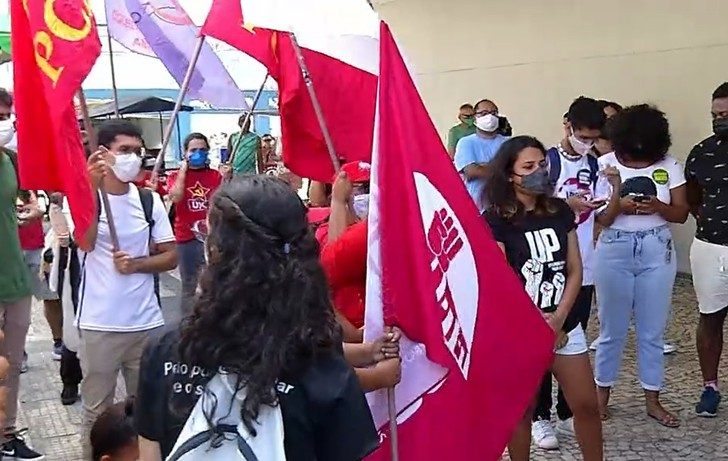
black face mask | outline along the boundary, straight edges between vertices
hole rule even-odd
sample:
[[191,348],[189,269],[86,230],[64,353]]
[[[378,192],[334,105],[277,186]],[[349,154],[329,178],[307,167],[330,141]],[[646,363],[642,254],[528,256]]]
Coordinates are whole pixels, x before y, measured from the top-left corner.
[[715,134],[717,136],[724,139],[728,139],[728,118],[717,118],[712,121],[713,127],[713,131]]
[[549,193],[552,187],[547,168],[541,167],[529,174],[520,176],[522,178],[521,183],[522,188],[536,194],[544,194]]

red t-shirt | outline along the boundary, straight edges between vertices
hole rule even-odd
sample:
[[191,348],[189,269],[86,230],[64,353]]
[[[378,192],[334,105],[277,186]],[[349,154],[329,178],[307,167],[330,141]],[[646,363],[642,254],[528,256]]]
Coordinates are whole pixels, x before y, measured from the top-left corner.
[[335,307],[357,328],[361,328],[364,322],[367,258],[367,221],[362,221],[352,225],[335,241],[323,246],[321,253],[321,261],[329,282]]
[[[167,179],[162,176],[158,176],[156,191],[161,197],[165,197],[167,194],[167,189],[166,185]],[[141,180],[132,182],[138,187],[141,188],[146,188],[148,181],[151,181],[152,171],[148,170],[143,170],[143,177]]]
[[45,243],[42,219],[37,219],[24,226],[19,226],[18,231],[21,247],[24,250],[35,250],[42,249]]
[[[174,232],[178,243],[187,242],[195,238],[192,227],[195,222],[206,219],[208,211],[209,200],[222,182],[222,177],[219,172],[206,167],[205,169],[189,169],[186,173],[184,194],[181,200],[175,204]],[[167,184],[169,191],[173,188],[179,173],[175,171],[168,176]]]
[[328,237],[328,219],[331,212],[329,207],[311,207],[308,211],[307,216],[309,224],[315,226],[315,237],[322,248],[325,244]]

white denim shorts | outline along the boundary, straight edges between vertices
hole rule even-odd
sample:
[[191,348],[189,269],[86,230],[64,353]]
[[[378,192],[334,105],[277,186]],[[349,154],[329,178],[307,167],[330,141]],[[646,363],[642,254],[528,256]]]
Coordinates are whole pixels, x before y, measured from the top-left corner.
[[728,307],[728,246],[714,244],[694,239],[691,249],[690,258],[694,289],[696,293],[701,314],[712,314]]
[[577,325],[572,331],[568,333],[568,341],[565,346],[555,351],[555,354],[565,356],[578,355],[587,353],[588,349],[586,338],[584,331],[580,325]]

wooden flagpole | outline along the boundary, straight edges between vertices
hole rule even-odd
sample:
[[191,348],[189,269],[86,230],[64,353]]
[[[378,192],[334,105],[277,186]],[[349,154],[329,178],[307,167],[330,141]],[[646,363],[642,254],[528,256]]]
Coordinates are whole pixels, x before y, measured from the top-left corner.
[[[329,131],[318,99],[315,90],[313,80],[309,72],[300,46],[294,33],[289,34],[296,57],[309,93],[316,116],[326,143],[329,155],[337,173],[341,170],[341,166],[340,161],[336,153],[332,138]],[[397,414],[394,387],[387,389],[390,434],[391,454],[391,461],[399,461],[398,440],[398,431],[396,418]]]
[[[90,117],[83,89],[79,89],[77,95],[82,115],[84,127],[89,141],[89,147],[92,153],[98,151],[98,145],[94,129]],[[112,211],[110,205],[107,193],[102,180],[99,189],[103,206],[105,211],[109,227],[109,231],[114,251],[120,250],[118,236]]]
[[169,145],[176,120],[178,116],[185,97],[189,88],[194,69],[196,65],[202,49],[205,39],[205,35],[199,35],[192,57],[190,61],[173,110],[168,124],[165,130],[163,138],[162,147],[156,159],[150,181],[155,189],[158,180],[159,170],[161,168],[166,150]]
[[390,432],[391,461],[399,461],[398,442],[398,435],[397,416],[395,396],[395,391],[393,387],[387,389],[388,405],[389,426]]
[[111,78],[113,94],[114,104],[114,113],[116,118],[120,118],[120,114],[118,96],[118,89],[116,79],[115,70],[115,66],[113,52],[113,47],[112,42],[113,42],[107,20],[107,24],[106,24],[108,44],[109,54],[109,58],[111,74]]
[[340,172],[341,166],[340,161],[336,153],[335,148],[322,111],[319,101],[316,94],[313,81],[309,72],[301,49],[294,33],[290,32],[289,34],[296,57],[300,68],[309,94],[311,98],[312,104],[325,141],[327,149],[336,172]]

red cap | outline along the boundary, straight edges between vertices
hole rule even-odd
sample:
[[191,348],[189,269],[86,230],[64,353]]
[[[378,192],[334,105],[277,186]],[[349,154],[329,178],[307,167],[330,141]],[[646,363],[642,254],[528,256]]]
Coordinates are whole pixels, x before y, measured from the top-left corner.
[[355,161],[346,164],[342,166],[341,171],[347,174],[349,180],[353,183],[360,183],[369,182],[370,180],[371,165],[366,162]]

